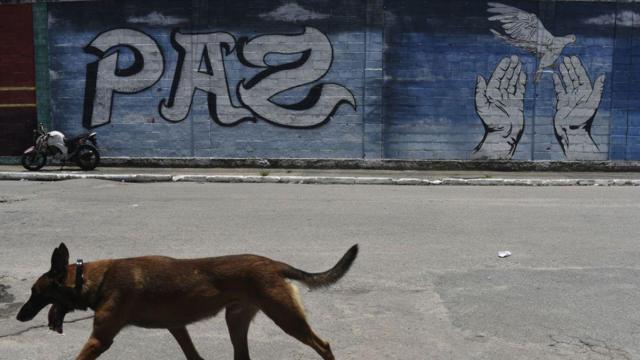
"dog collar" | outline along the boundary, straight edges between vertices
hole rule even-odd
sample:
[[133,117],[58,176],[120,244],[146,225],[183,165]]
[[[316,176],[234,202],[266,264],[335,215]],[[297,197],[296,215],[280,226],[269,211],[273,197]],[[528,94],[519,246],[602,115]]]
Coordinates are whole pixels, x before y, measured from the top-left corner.
[[75,286],[75,290],[78,295],[80,295],[82,291],[83,283],[83,266],[84,264],[82,259],[78,259],[76,263],[76,269]]

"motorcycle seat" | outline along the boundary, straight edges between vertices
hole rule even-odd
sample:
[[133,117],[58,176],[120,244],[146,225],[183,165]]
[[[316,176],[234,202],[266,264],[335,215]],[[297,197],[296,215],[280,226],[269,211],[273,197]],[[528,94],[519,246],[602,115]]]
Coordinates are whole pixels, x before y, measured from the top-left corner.
[[65,138],[65,144],[71,144],[76,142],[79,140],[84,139],[89,137],[94,133],[90,133],[89,132],[70,138]]

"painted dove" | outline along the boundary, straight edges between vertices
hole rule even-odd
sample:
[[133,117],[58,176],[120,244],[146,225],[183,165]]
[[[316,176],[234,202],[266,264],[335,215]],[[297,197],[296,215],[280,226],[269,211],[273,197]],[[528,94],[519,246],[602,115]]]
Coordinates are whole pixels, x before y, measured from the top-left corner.
[[545,27],[535,14],[529,13],[514,7],[499,3],[489,2],[488,13],[497,14],[490,17],[489,21],[500,21],[506,34],[502,34],[495,30],[491,29],[491,32],[498,38],[512,45],[530,52],[538,56],[538,68],[536,72],[535,81],[538,82],[542,75],[545,68],[553,66],[566,46],[576,41],[575,35],[570,35],[559,37],[553,36]]

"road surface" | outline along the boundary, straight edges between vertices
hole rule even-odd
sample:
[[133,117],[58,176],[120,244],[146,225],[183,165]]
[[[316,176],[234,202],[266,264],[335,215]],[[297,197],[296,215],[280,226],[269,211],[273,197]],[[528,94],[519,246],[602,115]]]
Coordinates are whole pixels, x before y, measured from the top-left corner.
[[[64,240],[74,258],[93,259],[157,254],[184,258],[244,253],[254,253],[285,261],[307,271],[321,271],[330,268],[351,245],[359,243],[362,251],[351,271],[340,283],[326,290],[301,291],[311,325],[320,336],[330,342],[337,359],[461,359],[640,359],[640,190],[633,188],[565,187],[545,188],[501,187],[447,187],[335,186],[248,184],[126,184],[92,180],[80,180],[54,183],[0,182],[0,359],[73,359],[90,333],[90,312],[70,313],[63,337],[46,329],[46,310],[28,324],[15,321],[18,307],[28,298],[31,282],[48,269],[52,249]],[[168,331],[126,328],[101,359],[180,359],[184,357]],[[253,359],[320,359],[313,351],[286,335],[262,314],[253,323],[248,337]],[[232,350],[223,317],[217,317],[188,327],[199,351],[205,359],[232,359]],[[499,260],[496,252],[509,249],[514,256]]]

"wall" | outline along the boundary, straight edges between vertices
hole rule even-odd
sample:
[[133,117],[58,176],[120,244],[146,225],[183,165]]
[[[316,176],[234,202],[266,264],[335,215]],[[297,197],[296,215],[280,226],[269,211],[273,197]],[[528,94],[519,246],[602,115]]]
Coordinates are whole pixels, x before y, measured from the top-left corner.
[[337,2],[325,0],[283,1],[163,1],[112,1],[52,3],[48,5],[49,68],[51,117],[55,127],[70,134],[92,129],[98,132],[105,155],[115,156],[456,159],[575,160],[640,160],[640,105],[634,83],[640,74],[637,64],[640,4],[623,2],[505,0],[501,2],[450,0],[352,0]]
[[[385,156],[392,158],[456,159],[579,160],[622,159],[626,139],[611,137],[612,133],[628,130],[613,126],[626,116],[625,104],[611,102],[622,91],[633,90],[614,81],[618,73],[614,61],[631,62],[631,47],[615,49],[616,30],[634,28],[637,15],[612,3],[507,1],[500,3],[486,3],[482,1],[438,1],[419,3],[415,1],[400,0],[388,2],[386,23],[385,84]],[[562,71],[568,71],[567,79],[572,80],[574,72],[584,71],[584,80],[569,89],[563,81]],[[492,78],[499,65],[504,67],[508,74],[494,82]],[[501,87],[500,81],[511,80],[513,94]],[[612,106],[621,107],[616,120],[612,120]],[[558,87],[554,81],[554,73],[560,76]],[[562,65],[566,56],[569,60],[566,66]],[[544,27],[537,27],[539,18]]]
[[363,120],[358,108],[363,98],[365,27],[363,17],[365,6],[364,1],[325,2],[303,7],[294,3],[256,2],[248,7],[245,2],[231,1],[161,2],[129,1],[117,3],[67,3],[50,5],[50,56],[53,123],[65,132],[73,133],[88,129],[96,129],[103,145],[110,156],[321,157],[357,158],[362,156]]
[[33,39],[32,12],[30,5],[12,5],[0,7],[0,156],[14,156],[22,153],[30,144],[36,120],[35,89]]

